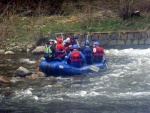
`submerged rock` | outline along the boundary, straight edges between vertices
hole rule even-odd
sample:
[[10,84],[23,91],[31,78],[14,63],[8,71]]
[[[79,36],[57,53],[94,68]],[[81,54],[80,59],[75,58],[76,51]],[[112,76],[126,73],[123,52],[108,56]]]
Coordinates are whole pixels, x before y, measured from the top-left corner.
[[16,71],[17,72],[15,72],[17,76],[24,77],[31,74],[33,73],[31,72],[27,69],[23,67],[19,67]]

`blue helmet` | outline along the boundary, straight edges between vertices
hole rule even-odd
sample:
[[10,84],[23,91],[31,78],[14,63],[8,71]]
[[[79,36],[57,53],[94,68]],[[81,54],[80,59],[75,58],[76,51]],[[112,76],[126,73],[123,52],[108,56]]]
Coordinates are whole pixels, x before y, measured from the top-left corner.
[[97,41],[93,43],[94,45],[99,46],[99,41],[98,43]]
[[73,49],[78,49],[78,45],[76,44],[74,44],[73,47]]
[[85,46],[89,46],[89,42],[86,41],[85,44]]

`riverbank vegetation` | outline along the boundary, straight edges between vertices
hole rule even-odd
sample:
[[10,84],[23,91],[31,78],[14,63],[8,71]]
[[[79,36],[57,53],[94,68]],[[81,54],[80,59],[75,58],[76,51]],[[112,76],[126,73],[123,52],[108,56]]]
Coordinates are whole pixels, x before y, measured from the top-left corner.
[[[54,37],[55,33],[62,32],[78,32],[82,33],[89,32],[107,32],[123,30],[141,30],[145,28],[150,22],[150,16],[149,12],[150,10],[148,4],[148,0],[130,0],[125,2],[125,0],[120,0],[117,2],[114,0],[101,0],[83,1],[85,0],[77,1],[54,0],[50,1],[48,0],[44,2],[43,0],[37,1],[30,1],[26,0],[21,2],[17,2],[10,3],[12,2],[8,0],[6,1],[1,1],[1,6],[0,13],[1,11],[0,20],[0,39],[4,42],[1,42],[1,46],[7,46],[9,42],[27,43],[27,44],[41,37],[49,36]],[[139,8],[140,10],[140,16],[133,17],[135,18],[130,18],[132,13]],[[141,1],[143,2],[136,2]]]

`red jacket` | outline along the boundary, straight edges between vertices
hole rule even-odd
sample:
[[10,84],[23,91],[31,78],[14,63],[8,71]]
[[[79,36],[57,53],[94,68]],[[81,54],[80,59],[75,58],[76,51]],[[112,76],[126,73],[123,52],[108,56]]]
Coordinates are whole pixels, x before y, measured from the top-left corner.
[[72,63],[79,62],[83,61],[82,60],[82,59],[81,55],[79,51],[74,51],[71,53],[71,57],[70,58]]
[[65,46],[64,48],[63,44],[57,44],[56,47],[57,52],[58,52],[57,56],[59,57],[63,57],[65,53]]
[[96,52],[92,55],[97,56],[104,56],[105,55],[103,47],[96,47]]
[[58,51],[62,51],[66,49],[65,48],[63,44],[57,44],[56,47],[57,52]]

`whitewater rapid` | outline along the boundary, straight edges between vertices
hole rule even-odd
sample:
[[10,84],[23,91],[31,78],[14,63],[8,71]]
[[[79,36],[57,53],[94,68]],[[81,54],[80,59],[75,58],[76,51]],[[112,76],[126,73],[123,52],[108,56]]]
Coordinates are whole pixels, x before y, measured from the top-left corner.
[[102,70],[98,73],[90,73],[85,75],[72,77],[54,77],[53,79],[49,78],[43,79],[36,81],[26,81],[22,84],[14,85],[7,90],[12,93],[8,96],[4,96],[3,94],[0,94],[0,103],[3,107],[7,109],[11,106],[11,110],[16,112],[23,112],[27,111],[32,113],[33,112],[37,112],[41,113],[43,112],[47,113],[53,112],[62,113],[60,112],[67,113],[146,113],[150,112],[150,62],[150,49],[125,49],[121,50],[113,49],[106,50],[108,66],[107,70]]

